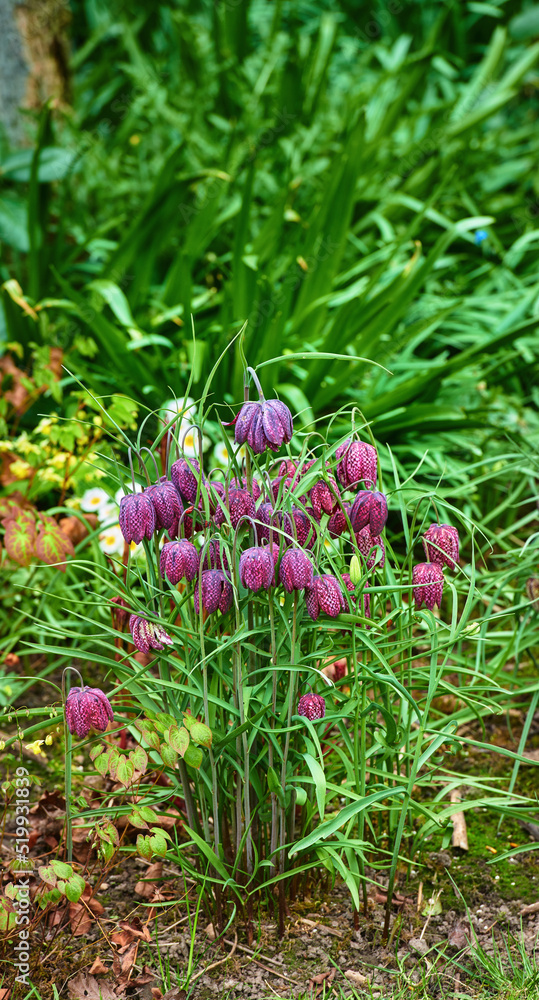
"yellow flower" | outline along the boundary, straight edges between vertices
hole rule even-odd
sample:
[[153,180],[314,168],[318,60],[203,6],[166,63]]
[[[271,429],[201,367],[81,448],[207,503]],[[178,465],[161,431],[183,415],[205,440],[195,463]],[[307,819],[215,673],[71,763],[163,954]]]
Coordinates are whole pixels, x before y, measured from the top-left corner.
[[9,468],[11,473],[18,480],[26,479],[33,471],[31,466],[26,462],[18,459],[11,463]]
[[5,741],[1,740],[0,743],[0,751],[4,750],[5,748]]
[[45,744],[49,746],[52,745],[53,741],[53,736],[52,734],[48,734],[45,739]]
[[57,468],[63,468],[71,457],[69,453],[60,451],[52,455],[47,461],[47,465]]
[[0,443],[0,453],[3,452],[8,452],[12,450],[13,444],[10,440],[1,440]]
[[48,483],[52,485],[57,485],[61,486],[64,481],[64,477],[56,472],[51,468],[44,467],[40,471],[40,481]]
[[44,435],[48,435],[49,431],[53,424],[57,423],[58,419],[57,414],[51,414],[50,416],[42,419],[39,423],[36,428],[36,433]]
[[41,747],[45,742],[44,740],[40,740],[36,739],[33,743],[26,745],[26,749],[31,751],[37,755],[42,754],[40,755],[46,756],[41,749]]
[[34,454],[41,455],[41,448],[31,441],[27,433],[24,432],[13,442],[14,450],[23,455]]

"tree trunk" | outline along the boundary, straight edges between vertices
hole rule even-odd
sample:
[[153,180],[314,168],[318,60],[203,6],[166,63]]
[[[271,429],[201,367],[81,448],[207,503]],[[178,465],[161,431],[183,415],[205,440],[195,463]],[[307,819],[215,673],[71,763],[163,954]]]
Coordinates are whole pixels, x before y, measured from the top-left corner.
[[31,130],[21,109],[38,110],[48,98],[53,98],[62,103],[69,100],[69,87],[67,27],[70,20],[68,0],[27,0],[23,3],[12,0],[0,0],[0,127],[11,146],[31,142]]

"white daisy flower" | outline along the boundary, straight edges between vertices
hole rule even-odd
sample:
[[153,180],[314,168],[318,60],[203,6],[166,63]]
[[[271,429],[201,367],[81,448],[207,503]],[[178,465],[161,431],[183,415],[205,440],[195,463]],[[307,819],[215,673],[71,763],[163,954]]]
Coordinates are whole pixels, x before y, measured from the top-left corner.
[[110,503],[110,498],[103,488],[95,487],[85,491],[80,501],[80,507],[83,512],[94,512],[98,513],[99,509],[103,504]]
[[164,424],[170,423],[176,414],[181,414],[182,422],[193,422],[196,418],[196,402],[190,397],[175,399],[169,399],[162,405],[159,411],[159,419]]
[[104,502],[97,510],[97,517],[101,523],[117,522],[118,514],[118,508],[116,503],[107,498],[107,502]]
[[100,548],[105,554],[112,555],[122,554],[124,549],[124,539],[119,524],[115,523],[99,534],[98,540]]
[[[180,427],[178,438],[181,450],[187,458],[196,457],[199,453],[199,435],[196,428],[187,428],[184,424],[184,428]],[[210,445],[210,439],[204,435],[202,437],[202,450],[205,452]]]
[[215,460],[219,466],[224,468],[228,467],[229,459],[234,455],[237,462],[241,464],[246,455],[246,448],[243,444],[238,449],[230,438],[227,442],[221,441],[214,447],[213,454]]

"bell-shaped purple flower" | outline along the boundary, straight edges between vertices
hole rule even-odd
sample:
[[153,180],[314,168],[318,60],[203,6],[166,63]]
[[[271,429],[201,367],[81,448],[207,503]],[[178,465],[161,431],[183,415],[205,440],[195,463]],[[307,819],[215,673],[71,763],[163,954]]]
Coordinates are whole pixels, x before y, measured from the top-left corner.
[[282,498],[289,496],[294,500],[298,499],[302,504],[308,500],[305,494],[298,496],[297,489],[300,477],[296,473],[293,476],[279,477],[271,481],[271,488],[274,501],[277,501],[280,492]]
[[386,522],[388,514],[387,501],[385,495],[379,492],[373,492],[365,490],[358,493],[351,508],[350,515],[350,522],[355,533],[368,525],[372,536],[379,536]]
[[[246,515],[254,518],[255,514],[255,502],[252,496],[247,489],[230,489],[228,495],[228,504],[225,503],[228,509],[231,525],[235,530],[241,518]],[[217,526],[221,525],[226,522],[225,512],[221,506],[216,511],[214,517],[214,521]]]
[[173,584],[177,584],[182,578],[190,582],[196,577],[199,567],[199,553],[192,543],[184,539],[165,543],[161,549],[160,564],[161,576],[168,579]]
[[358,549],[365,559],[366,563],[367,569],[372,569],[375,565],[381,570],[385,564],[385,546],[381,537],[372,535],[369,527],[367,526],[354,534]]
[[146,490],[140,493],[127,494],[120,500],[119,523],[124,539],[129,545],[132,541],[138,544],[145,538],[150,539],[156,530],[156,511]]
[[303,590],[307,588],[312,587],[314,578],[313,565],[308,555],[302,549],[296,548],[289,548],[284,553],[281,560],[279,571],[279,579],[288,593],[290,593],[294,590]]
[[239,562],[239,572],[241,583],[248,589],[254,592],[263,589],[267,590],[274,585],[275,573],[275,561],[270,547],[255,546],[247,549],[241,554]]
[[194,590],[194,605],[197,615],[200,609],[200,595],[203,610],[210,615],[219,609],[223,615],[231,608],[233,601],[233,587],[222,570],[214,570],[206,570],[202,572]]
[[359,441],[353,441],[349,439],[336,449],[336,457],[339,463],[337,467],[337,476],[343,487],[351,489],[357,487],[361,482],[369,486],[375,486],[377,478],[377,451],[372,445]]
[[278,399],[245,402],[235,420],[235,440],[237,444],[247,443],[255,454],[261,454],[269,448],[273,451],[277,451],[283,444],[292,440],[293,428],[291,413],[287,406]]
[[106,732],[109,722],[113,720],[113,710],[107,697],[100,689],[86,687],[72,687],[67,696],[65,707],[66,722],[70,733],[84,739],[93,730],[100,732]]
[[279,512],[278,517],[281,529],[285,534],[283,541],[288,545],[296,543],[300,546],[311,549],[314,545],[317,537],[313,512],[310,518],[308,508],[305,512],[299,508],[293,508],[288,512]]
[[449,525],[436,523],[430,525],[423,538],[423,543],[427,560],[440,566],[447,565],[451,568],[456,569],[459,561],[459,537],[457,529]]
[[207,484],[206,477],[200,475],[200,465],[199,461],[193,458],[187,459],[182,457],[173,463],[171,470],[171,479],[183,500],[188,503],[193,504],[196,500],[200,479],[203,485]]
[[157,484],[151,486],[144,491],[144,495],[148,495],[154,507],[156,515],[156,527],[167,529],[171,528],[181,515],[183,511],[183,505],[179,495],[172,481],[168,480],[163,475]]
[[343,504],[344,511],[339,507],[330,517],[327,523],[327,529],[331,538],[336,538],[341,536],[348,528],[346,516],[350,517],[351,505],[347,504]]
[[412,577],[414,601],[418,609],[424,604],[431,612],[436,604],[440,608],[442,598],[443,584],[443,570],[439,564],[427,562],[414,565]]
[[270,527],[278,527],[280,523],[279,516],[274,513],[274,509],[271,503],[267,502],[262,502],[256,511],[255,519],[256,531],[256,536],[258,541],[269,540],[270,534]]
[[220,541],[212,539],[207,546],[201,567],[202,570],[212,569],[216,569],[229,572],[229,562],[226,549]]
[[331,515],[338,506],[340,495],[336,482],[332,477],[328,477],[328,481],[322,479],[315,484],[309,492],[309,494],[315,515],[319,521],[323,513]]
[[[250,492],[255,502],[261,497],[262,493],[260,486],[257,480],[252,478]],[[240,479],[233,478],[230,483],[231,489],[247,489],[247,477],[245,476]]]
[[141,652],[146,654],[149,653],[150,649],[163,650],[166,645],[173,645],[173,640],[161,625],[156,624],[134,614],[131,614],[129,621],[129,626],[135,647]]
[[321,696],[313,693],[309,693],[300,697],[297,710],[298,714],[307,718],[312,721],[325,717],[325,699]]
[[321,612],[333,618],[346,611],[348,607],[340,585],[336,577],[330,574],[314,575],[313,586],[306,590],[306,605],[308,613],[313,620],[317,620]]

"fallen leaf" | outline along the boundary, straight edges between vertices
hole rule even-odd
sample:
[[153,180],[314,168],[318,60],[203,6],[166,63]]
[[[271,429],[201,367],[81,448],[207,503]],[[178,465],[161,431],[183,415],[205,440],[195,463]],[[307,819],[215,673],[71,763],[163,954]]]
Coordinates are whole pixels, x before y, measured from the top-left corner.
[[106,974],[110,971],[108,967],[106,967],[99,957],[97,957],[89,970],[90,974],[95,975],[102,975]]
[[311,991],[312,997],[317,997],[325,994],[327,988],[328,990],[332,989],[332,984],[336,971],[334,967],[331,970],[325,973],[321,973],[311,977],[308,983],[308,987]]
[[112,985],[109,981],[103,980],[98,982],[94,976],[83,973],[79,973],[78,975],[68,982],[68,993],[70,1000],[118,1000],[117,994],[113,990]]
[[146,871],[145,877],[137,882],[135,886],[135,894],[150,899],[154,896],[155,891],[157,887],[155,880],[160,879],[162,874],[163,863],[160,861],[149,866]]
[[85,906],[79,903],[69,903],[69,916],[72,932],[74,936],[82,936],[88,934],[92,928],[92,918]]
[[370,981],[367,977],[360,973],[352,970],[348,970],[343,973],[345,977],[353,986],[362,987],[370,985]]

